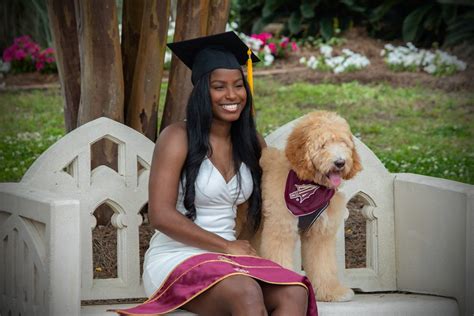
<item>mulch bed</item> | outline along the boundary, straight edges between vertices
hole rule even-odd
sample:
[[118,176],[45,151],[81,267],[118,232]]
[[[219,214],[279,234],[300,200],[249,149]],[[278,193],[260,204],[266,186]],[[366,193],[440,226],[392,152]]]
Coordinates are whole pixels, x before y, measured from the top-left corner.
[[[345,228],[346,268],[361,268],[366,267],[366,220],[360,212],[365,204],[364,200],[356,195],[348,204],[349,216],[345,223]],[[107,278],[117,278],[117,229],[112,226],[110,222],[105,225],[99,225],[94,228],[92,232],[93,256],[94,278],[102,279]],[[148,247],[149,241],[154,232],[148,221],[145,212],[143,224],[139,227],[140,255],[140,265],[141,269],[140,273],[142,273],[144,255]]]

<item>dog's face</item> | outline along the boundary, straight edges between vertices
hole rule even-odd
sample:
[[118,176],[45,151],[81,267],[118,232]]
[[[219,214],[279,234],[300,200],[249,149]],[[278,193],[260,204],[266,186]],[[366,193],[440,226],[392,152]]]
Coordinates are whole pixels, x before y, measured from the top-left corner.
[[288,159],[293,169],[300,179],[313,181],[318,184],[333,188],[338,187],[342,181],[352,178],[362,169],[359,156],[356,151],[349,126],[346,121],[335,113],[322,111],[317,111],[309,114],[298,124],[289,136],[285,152]]

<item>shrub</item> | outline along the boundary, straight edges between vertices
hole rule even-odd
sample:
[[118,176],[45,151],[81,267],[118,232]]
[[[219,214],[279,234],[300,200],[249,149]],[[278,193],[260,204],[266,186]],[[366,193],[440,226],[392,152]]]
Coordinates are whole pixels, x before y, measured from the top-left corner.
[[3,55],[3,61],[11,63],[11,71],[14,73],[21,73],[38,71],[44,73],[53,73],[57,72],[53,48],[48,48],[41,50],[40,46],[27,35],[15,38],[13,44],[4,50]]

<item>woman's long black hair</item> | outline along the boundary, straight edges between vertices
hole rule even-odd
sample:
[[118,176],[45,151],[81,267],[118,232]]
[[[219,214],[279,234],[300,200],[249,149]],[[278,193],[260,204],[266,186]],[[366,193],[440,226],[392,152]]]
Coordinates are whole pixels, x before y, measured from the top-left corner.
[[[207,155],[211,156],[212,152],[209,137],[213,117],[210,93],[210,72],[200,78],[196,83],[189,99],[186,112],[186,123],[188,143],[188,154],[181,174],[185,178],[184,205],[187,211],[186,216],[192,220],[196,219],[195,196],[195,183],[201,164]],[[262,170],[259,164],[261,153],[261,147],[258,138],[251,107],[253,101],[248,84],[241,70],[245,89],[247,93],[247,102],[238,120],[233,122],[231,128],[232,154],[234,167],[240,187],[241,181],[239,170],[241,163],[245,163],[251,172],[253,183],[253,191],[249,199],[249,204],[247,220],[254,232],[259,228],[261,219],[261,182]]]

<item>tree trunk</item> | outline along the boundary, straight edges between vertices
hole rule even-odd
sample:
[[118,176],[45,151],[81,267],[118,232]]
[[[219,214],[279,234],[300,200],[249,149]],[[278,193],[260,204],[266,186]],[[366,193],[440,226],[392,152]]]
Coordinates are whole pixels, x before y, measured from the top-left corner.
[[[81,66],[81,100],[79,109],[78,122],[79,126],[97,118],[104,116],[123,123],[123,99],[124,91],[122,64],[115,0],[103,0],[99,1],[89,0],[80,0],[75,2],[79,9],[77,16],[79,23],[78,31]],[[117,144],[105,139],[92,150],[92,168],[99,165],[117,166]]]
[[69,132],[77,127],[77,121],[79,106],[81,89],[80,80],[80,60],[77,33],[77,25],[74,1],[48,0],[47,4],[50,27],[53,39],[59,76],[61,82],[62,94],[64,98],[64,113],[66,132]]
[[89,0],[76,1],[79,5],[79,27],[78,31],[81,66],[81,100],[79,109],[78,126],[100,117],[104,116],[123,123],[123,106],[124,90],[122,62],[115,0],[103,0],[99,1]]
[[130,99],[133,81],[134,70],[135,68],[140,39],[140,34],[145,4],[146,0],[124,0],[123,3],[122,26],[122,39],[121,48],[123,63],[124,87],[124,115],[127,115]]
[[[177,58],[173,55],[172,60],[165,104],[161,122],[160,131],[173,122],[179,121],[185,119],[186,105],[192,88],[191,79],[191,71]],[[176,24],[174,38],[175,42],[207,35],[207,28],[209,13],[210,0],[202,1],[192,1],[182,0],[177,2],[177,11]]]
[[225,31],[226,25],[229,15],[231,5],[230,0],[210,0],[210,9],[209,13],[207,34],[210,35],[220,33]]
[[170,0],[150,0],[146,2],[142,23],[140,41],[136,61],[130,100],[126,117],[126,124],[145,135],[154,142],[156,139],[157,133],[157,114],[160,95],[160,90],[163,72],[164,59],[167,37],[169,12],[170,8]]

